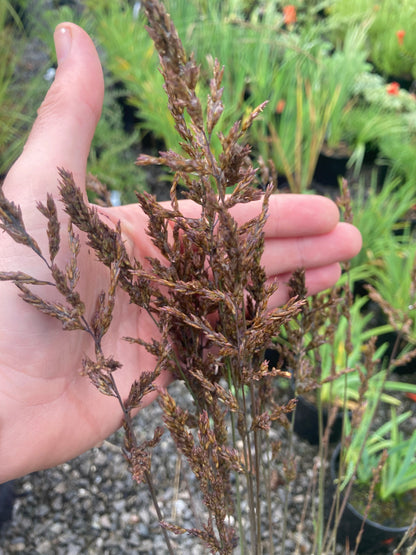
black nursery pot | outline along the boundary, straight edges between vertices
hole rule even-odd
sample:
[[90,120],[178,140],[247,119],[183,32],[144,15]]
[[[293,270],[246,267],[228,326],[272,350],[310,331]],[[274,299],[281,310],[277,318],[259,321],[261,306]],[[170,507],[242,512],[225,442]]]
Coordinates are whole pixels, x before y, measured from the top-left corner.
[[[294,412],[294,431],[300,438],[308,441],[311,445],[315,445],[319,444],[319,412],[317,406],[302,396],[298,396],[296,408]],[[329,438],[329,443],[335,443],[339,441],[342,435],[343,419],[343,414],[340,410],[332,423]],[[329,418],[328,410],[322,407],[322,420],[324,433],[327,427]]]
[[313,180],[325,186],[330,186],[337,190],[339,189],[339,178],[345,176],[347,171],[347,163],[349,159],[349,155],[337,155],[321,152],[318,158]]
[[[364,524],[363,531],[360,542],[357,549],[357,553],[364,553],[378,555],[391,553],[393,549],[399,542],[408,529],[408,526],[400,527],[393,527],[385,526],[367,519]],[[349,503],[347,503],[340,520],[337,530],[337,540],[340,544],[344,545],[348,544],[353,551],[356,547],[356,540],[363,524],[364,517]],[[341,444],[338,444],[332,455],[330,468],[331,474],[331,482],[328,488],[326,499],[326,512],[329,512],[336,490],[334,483],[338,476],[338,469]]]
[[[376,347],[380,346],[387,342],[388,345],[384,357],[387,359],[389,359],[395,349],[396,343],[398,343],[397,353],[403,348],[405,344],[398,336],[396,332],[388,332],[380,335],[376,340]],[[416,372],[416,357],[407,363],[401,365],[394,368],[394,373],[401,375],[412,374]]]
[[[297,396],[296,410],[292,413],[288,413],[288,418],[292,419],[294,413],[294,431],[298,437],[307,441],[312,445],[319,445],[319,412],[317,406],[308,400],[303,396]],[[333,444],[337,443],[341,439],[343,424],[343,414],[340,410],[331,425],[331,429],[329,438],[329,442]],[[278,366],[281,361],[280,360],[278,351],[274,349],[266,349],[265,358],[269,363],[269,367]],[[327,408],[322,408],[322,415],[323,431],[325,431],[328,424],[329,417]],[[294,383],[292,378],[292,391],[294,395]],[[289,368],[286,369],[291,372]]]
[[13,508],[15,497],[14,484],[13,480],[2,484],[0,484],[0,532],[2,527],[12,519]]
[[[406,345],[406,340],[395,331],[391,331],[379,335],[376,339],[376,349],[387,343],[387,346],[383,356],[385,360],[390,360],[391,356],[396,357]],[[397,374],[402,375],[414,374],[416,371],[416,358],[414,358],[402,365],[395,367],[393,371]],[[387,324],[389,321],[379,306],[375,303],[371,303],[370,307],[374,315],[376,323],[381,326]]]

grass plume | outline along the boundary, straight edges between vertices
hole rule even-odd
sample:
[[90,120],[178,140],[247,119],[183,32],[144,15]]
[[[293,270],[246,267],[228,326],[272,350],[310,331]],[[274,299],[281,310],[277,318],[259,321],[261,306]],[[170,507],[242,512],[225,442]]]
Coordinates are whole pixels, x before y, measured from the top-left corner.
[[[265,350],[284,327],[301,311],[304,304],[303,293],[294,295],[285,306],[270,311],[267,303],[279,284],[267,282],[261,259],[264,247],[264,229],[274,185],[271,181],[263,191],[259,185],[267,173],[262,162],[260,180],[250,157],[251,148],[244,142],[245,134],[266,105],[260,105],[225,132],[216,130],[224,107],[221,102],[223,69],[215,60],[209,94],[204,106],[195,92],[200,71],[192,56],[187,57],[169,16],[159,1],[144,1],[149,24],[148,29],[158,51],[170,111],[181,139],[182,152],[162,152],[156,157],[140,155],[137,165],[164,164],[173,174],[170,208],[163,207],[148,193],[137,194],[138,203],[148,218],[147,232],[161,256],[148,259],[146,267],[128,256],[119,225],[111,229],[85,200],[70,171],[60,168],[60,197],[70,221],[64,238],[53,199],[49,194],[45,204],[38,202],[38,208],[46,220],[49,252],[46,256],[25,229],[20,209],[2,196],[0,200],[2,228],[15,240],[33,250],[46,263],[51,279],[46,281],[18,272],[1,274],[0,279],[14,281],[26,302],[60,321],[65,329],[88,333],[93,342],[95,357],[82,360],[82,371],[100,392],[117,399],[123,412],[125,433],[124,452],[134,479],[149,486],[163,530],[178,534],[185,532],[200,539],[212,553],[231,554],[238,544],[242,552],[260,553],[262,549],[261,497],[266,493],[261,466],[268,434],[272,426],[288,426],[287,414],[294,409],[294,401],[280,405],[273,398],[273,383],[278,378],[288,379],[288,373],[279,368],[271,368],[264,359]],[[196,477],[208,515],[205,524],[187,530],[165,520],[158,506],[151,468],[151,450],[160,440],[164,428],[168,431]],[[158,327],[160,335],[149,342],[140,337],[123,338],[128,342],[147,349],[156,359],[155,369],[143,373],[132,385],[128,397],[124,400],[118,391],[116,376],[123,363],[103,351],[103,339],[111,326],[117,288],[124,290],[137,308],[148,312]],[[162,370],[168,370],[185,383],[194,401],[193,410],[184,409],[167,391],[160,391],[159,401],[163,411],[163,426],[157,426],[152,437],[138,444],[131,412],[139,406],[144,396],[155,389],[154,382]],[[81,243],[74,228],[87,235],[87,245],[110,271],[107,290],[98,292],[92,317],[86,318],[85,302],[76,291],[80,273],[77,262]],[[242,225],[236,221],[231,210],[235,205],[262,199],[260,213]],[[185,197],[199,205],[199,214],[192,218],[182,213],[177,191],[180,184]],[[33,291],[33,286],[46,283],[54,288],[61,300],[54,302],[44,300]],[[65,238],[69,241],[71,255],[64,269],[54,263]],[[216,158],[211,147],[212,136],[217,131],[223,151]],[[279,447],[275,445],[268,454],[268,472]],[[287,480],[294,476],[288,462]],[[248,493],[247,510],[241,500]],[[166,534],[169,553],[173,549]]]

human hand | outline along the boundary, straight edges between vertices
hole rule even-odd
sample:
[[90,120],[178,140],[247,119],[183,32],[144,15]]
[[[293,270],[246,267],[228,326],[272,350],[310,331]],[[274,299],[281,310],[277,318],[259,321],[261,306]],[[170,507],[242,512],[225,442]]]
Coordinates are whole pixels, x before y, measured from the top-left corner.
[[[102,395],[80,372],[82,357],[94,355],[91,339],[81,331],[64,332],[59,322],[37,311],[19,298],[13,284],[0,281],[0,482],[40,469],[53,466],[76,456],[102,441],[122,424],[122,412],[116,399]],[[72,172],[78,186],[85,189],[86,163],[91,141],[100,113],[103,96],[103,78],[98,56],[88,35],[77,26],[66,22],[55,30],[55,39],[59,64],[55,80],[42,105],[22,155],[10,170],[3,187],[6,197],[20,206],[28,232],[33,235],[44,252],[48,250],[44,218],[36,208],[36,201],[45,202],[47,192],[58,198],[58,166]],[[348,259],[358,252],[361,241],[359,233],[353,226],[339,222],[338,210],[330,200],[314,195],[276,195],[271,197],[263,262],[269,279],[278,278],[281,285],[271,300],[271,308],[284,303],[288,296],[285,282],[293,270],[301,266],[306,269],[306,284],[311,294],[335,284],[340,274],[339,261]],[[129,303],[127,295],[119,290],[111,327],[103,342],[104,351],[123,363],[122,369],[117,372],[117,385],[122,397],[126,397],[132,383],[142,371],[154,369],[154,359],[143,349],[122,340],[122,336],[139,336],[148,340],[156,336],[156,328],[148,316]],[[121,222],[121,230],[129,252],[139,260],[158,254],[145,232],[146,218],[137,205],[98,210],[107,222]],[[40,279],[50,279],[39,257],[3,233],[0,237],[0,271],[23,271]],[[108,271],[96,259],[84,244],[78,259],[81,275],[78,289],[90,315],[93,311],[97,293],[108,286]],[[260,203],[252,203],[234,208],[236,218],[242,222],[254,216],[259,211]],[[63,240],[57,263],[64,267],[69,254]],[[196,207],[185,200],[180,208],[189,215],[195,214]],[[166,386],[172,379],[165,373],[158,378],[159,386]],[[61,210],[59,215],[63,234],[67,217]],[[155,395],[150,394],[143,405],[151,402]]]

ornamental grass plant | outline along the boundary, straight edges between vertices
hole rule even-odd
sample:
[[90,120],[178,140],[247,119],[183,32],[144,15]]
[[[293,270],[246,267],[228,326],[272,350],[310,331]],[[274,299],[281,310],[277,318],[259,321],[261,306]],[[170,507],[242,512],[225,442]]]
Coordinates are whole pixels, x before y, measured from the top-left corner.
[[[377,400],[377,385],[373,392],[372,402],[367,405],[362,417],[362,421],[355,431],[351,441],[342,454],[345,458],[345,473],[341,487],[341,491],[345,488],[355,471],[357,472],[356,485],[366,485],[369,489],[374,477],[374,469],[380,468],[380,475],[375,484],[375,493],[380,501],[385,501],[391,497],[399,498],[416,488],[416,432],[405,439],[399,426],[411,416],[411,410],[398,416],[394,407],[391,407],[391,418],[375,430],[370,431],[370,427]],[[381,384],[385,378],[384,373],[380,372],[377,376]],[[351,432],[350,424],[347,431]]]
[[[341,410],[352,410],[365,400],[367,395],[360,390],[365,377],[370,383],[374,376],[367,376],[367,368],[377,364],[382,368],[387,346],[382,337],[394,330],[390,322],[379,325],[370,323],[374,320],[374,314],[365,308],[369,301],[369,296],[359,296],[349,305],[341,286],[331,294],[324,293],[308,298],[308,305],[290,326],[290,331],[281,333],[282,349],[286,363],[293,369],[295,394],[300,395],[315,392],[313,398],[316,405],[326,409],[337,407]],[[403,383],[393,380],[385,379],[383,383],[384,390],[381,396],[382,401],[396,407],[402,403],[393,395],[399,391],[416,394],[416,385],[409,383]],[[379,340],[379,344],[372,354],[370,360],[362,354],[371,351],[370,342],[375,339]],[[407,337],[406,346],[409,352],[412,347],[412,341]],[[376,294],[373,288],[371,293]]]
[[370,24],[369,33],[370,58],[377,70],[385,76],[395,76],[402,79],[413,80],[416,76],[415,38],[410,25],[416,15],[416,7],[413,0],[404,0],[400,3],[393,0],[385,0],[381,2],[374,0],[333,0],[328,7],[328,13],[333,23],[337,25],[337,31],[342,33],[352,22],[368,20]]
[[[261,119],[266,104],[262,102],[249,110],[254,93],[241,103],[241,120],[223,126],[226,71],[215,58],[210,58],[210,77],[196,62],[193,56],[188,57],[168,14],[159,0],[145,0],[144,4],[149,34],[159,55],[161,79],[167,98],[171,121],[181,150],[166,149],[157,156],[142,155],[136,160],[140,167],[163,166],[171,173],[170,206],[160,205],[148,192],[137,193],[137,199],[149,222],[147,230],[158,254],[148,259],[146,267],[127,252],[119,226],[109,228],[77,189],[70,168],[60,168],[60,199],[71,222],[66,235],[60,228],[54,199],[39,199],[38,208],[45,218],[49,249],[44,253],[26,230],[19,208],[0,193],[1,228],[41,258],[51,275],[47,282],[21,272],[1,272],[0,279],[13,281],[24,301],[61,322],[65,330],[88,334],[94,347],[95,357],[82,360],[82,372],[103,394],[116,399],[122,409],[124,434],[123,453],[135,481],[148,487],[165,536],[167,553],[173,553],[171,534],[189,534],[213,553],[276,553],[287,537],[289,515],[287,509],[296,472],[291,425],[287,415],[295,410],[296,400],[278,393],[292,376],[283,364],[288,358],[284,348],[279,363],[272,367],[264,359],[266,348],[290,336],[290,349],[304,351],[303,336],[311,333],[310,350],[332,340],[336,332],[330,318],[336,310],[346,321],[346,356],[356,355],[351,344],[350,291],[347,285],[342,296],[338,290],[318,298],[309,306],[301,268],[290,279],[291,295],[285,306],[269,312],[266,304],[278,285],[268,285],[260,261],[264,244],[264,230],[270,197],[274,193],[273,170],[260,160],[256,168],[246,139]],[[116,290],[120,288],[137,308],[150,316],[159,332],[158,338],[125,337],[126,344],[143,347],[156,358],[155,366],[134,382],[126,399],[122,398],[117,387],[117,376],[124,362],[105,350],[105,337],[116,309]],[[168,432],[185,466],[198,484],[200,499],[204,506],[199,524],[186,528],[164,514],[158,501],[157,468],[152,467],[152,451],[160,442],[163,434]],[[87,234],[89,247],[108,269],[108,287],[97,295],[95,312],[88,316],[78,292],[80,233]],[[192,403],[183,404],[183,396],[174,397],[170,390],[159,390],[159,403],[164,417],[141,441],[133,415],[147,393],[156,391],[155,379],[164,371],[170,371],[188,392]],[[313,514],[315,525],[312,553],[323,554],[325,544],[334,544],[334,534],[326,531],[322,504],[327,446],[323,432],[312,487],[317,489],[306,497],[302,520]],[[263,201],[257,217],[241,225],[233,218],[233,206],[257,199]],[[275,521],[272,482],[284,484],[285,492],[280,521]],[[364,390],[377,362],[371,341],[366,357],[370,373],[361,376],[359,400],[364,400]],[[199,216],[191,218],[181,212],[178,192],[201,207]],[[299,355],[295,371],[305,387],[314,385],[310,367],[303,366]],[[69,241],[70,259],[64,268],[57,264],[62,242]],[[347,189],[343,189],[341,206],[346,219],[351,218]],[[304,79],[295,98],[300,105],[305,100],[309,85]],[[53,301],[40,295],[38,286],[51,288],[59,300]],[[149,65],[153,50],[144,49],[141,67]],[[283,451],[279,436],[282,431],[290,436],[287,450]],[[116,61],[127,73],[133,66],[125,59]],[[342,94],[336,89],[334,104]],[[400,202],[396,214],[404,214]],[[117,10],[112,2],[105,9]],[[146,88],[146,79],[137,85]]]
[[[266,111],[248,131],[247,139],[252,146],[254,155],[273,162],[279,174],[279,185],[288,185],[292,191],[304,191],[311,187],[318,158],[323,147],[329,153],[347,152],[358,175],[367,149],[379,149],[381,158],[394,166],[395,171],[412,179],[414,174],[414,103],[411,95],[402,90],[390,95],[383,85],[376,98],[367,98],[365,89],[368,76],[373,76],[373,67],[368,60],[368,41],[370,21],[359,19],[353,25],[349,24],[340,32],[330,9],[323,18],[316,15],[325,6],[291,6],[290,23],[285,14],[284,4],[270,0],[264,3],[245,4],[231,1],[203,3],[195,1],[169,0],[164,3],[175,21],[185,47],[193,51],[201,72],[197,93],[203,98],[208,94],[213,61],[217,57],[225,67],[223,100],[224,110],[220,124],[226,130],[238,118],[266,100],[269,102]],[[129,126],[138,132],[140,142],[159,146],[164,149],[179,148],[173,118],[167,113],[162,76],[153,70],[157,60],[157,53],[144,28],[144,16],[137,4],[125,0],[96,2],[84,0],[82,11],[65,6],[42,16],[35,30],[47,42],[56,21],[71,20],[79,23],[95,37],[108,73],[107,80],[115,83],[115,91],[129,116]],[[126,188],[134,190],[133,178],[119,171],[107,171],[110,157],[116,163],[120,156],[101,140],[96,151],[108,153],[100,173],[113,186],[117,178],[126,183]],[[218,155],[222,148],[215,135],[212,139],[212,149]],[[114,126],[115,144],[121,143],[119,132]],[[238,49],[238,64],[235,54]],[[370,83],[371,95],[374,88]]]
[[[247,138],[252,146],[254,155],[272,161],[282,178],[287,180],[292,192],[301,192],[310,187],[322,145],[326,142],[334,149],[341,139],[342,121],[348,114],[350,100],[355,82],[367,69],[365,40],[367,29],[365,25],[354,25],[336,47],[328,38],[325,24],[315,19],[313,24],[307,19],[307,10],[299,16],[303,24],[297,25],[295,8],[288,19],[283,6],[271,0],[261,4],[255,3],[247,5],[232,1],[203,3],[195,1],[169,0],[164,4],[174,20],[186,48],[192,49],[201,72],[197,93],[204,99],[209,92],[209,83],[215,57],[225,66],[223,99],[224,107],[220,125],[226,130],[237,119],[264,101],[268,101],[267,111],[248,132]],[[111,75],[121,88],[125,103],[133,113],[133,122],[141,136],[163,144],[164,149],[179,147],[173,118],[167,113],[162,76],[152,69],[157,62],[157,53],[144,28],[144,13],[126,0],[99,3],[86,0],[82,18],[83,26],[93,31],[104,53],[105,63]],[[215,134],[212,138],[212,149],[217,156],[222,149]],[[58,19],[68,18],[67,9]]]
[[[369,177],[361,175],[351,200],[355,224],[359,228],[363,238],[363,247],[361,251],[351,262],[351,268],[354,273],[353,279],[371,281],[373,278],[380,261],[386,253],[393,253],[400,245],[400,235],[407,226],[408,217],[416,200],[415,189],[412,181],[404,181],[397,177],[387,175],[380,188],[377,169],[373,168]],[[411,235],[407,235],[407,241],[411,241]]]
[[31,115],[33,108],[42,97],[43,87],[39,77],[32,80],[29,84],[16,80],[14,75],[18,67],[22,62],[22,56],[27,43],[24,34],[22,24],[11,3],[5,1],[0,4],[0,49],[1,53],[0,62],[0,176],[5,173],[19,153],[23,145],[32,121]]
[[[267,285],[265,273],[260,263],[264,240],[263,231],[273,185],[269,184],[264,192],[257,187],[256,172],[249,159],[250,148],[242,142],[244,135],[265,106],[261,105],[231,127],[228,133],[218,135],[223,151],[217,160],[211,149],[211,138],[223,110],[221,97],[223,68],[215,61],[205,112],[195,91],[200,72],[192,57],[187,58],[175,29],[161,3],[149,1],[145,5],[150,34],[158,51],[171,114],[182,142],[183,154],[167,151],[156,157],[141,155],[136,162],[140,165],[164,164],[174,173],[170,208],[163,207],[148,193],[137,194],[139,203],[149,220],[148,232],[161,256],[149,258],[147,268],[128,255],[119,228],[110,229],[85,201],[68,168],[60,169],[61,199],[70,218],[68,236],[71,258],[66,267],[60,268],[56,262],[62,240],[56,205],[51,196],[37,205],[47,224],[49,252],[42,252],[35,240],[26,231],[19,208],[1,195],[2,228],[18,242],[25,245],[43,260],[52,275],[49,282],[42,281],[21,272],[2,273],[1,278],[14,282],[24,300],[42,312],[58,319],[65,330],[83,332],[90,336],[95,348],[95,359],[87,357],[82,362],[82,373],[104,394],[117,399],[123,411],[125,432],[124,453],[135,481],[146,483],[152,494],[159,519],[166,532],[167,550],[173,553],[167,531],[179,534],[187,532],[201,540],[211,552],[232,553],[238,544],[242,552],[261,552],[265,534],[261,517],[268,490],[264,483],[279,448],[266,438],[271,426],[288,426],[286,414],[292,410],[294,402],[279,404],[273,397],[273,382],[277,376],[287,377],[287,373],[277,368],[269,368],[264,359],[265,348],[283,325],[299,312],[305,300],[294,295],[285,306],[269,312],[266,303],[278,285]],[[165,429],[169,432],[198,482],[208,519],[199,527],[187,530],[164,519],[157,502],[150,451],[160,440]],[[127,337],[126,341],[146,348],[157,360],[155,368],[144,373],[132,386],[127,399],[122,398],[117,387],[117,372],[123,363],[104,351],[103,340],[111,322],[116,300],[116,288],[121,288],[138,308],[147,312],[159,330],[160,338]],[[163,411],[163,423],[142,443],[138,442],[132,414],[147,393],[155,389],[154,381],[162,371],[169,371],[186,385],[194,401],[193,411],[186,410],[165,390],[160,391],[159,401]],[[87,234],[89,247],[109,270],[108,289],[98,294],[95,313],[87,317],[84,303],[77,292],[79,232]],[[257,217],[239,226],[232,215],[232,206],[262,198],[262,207]],[[181,213],[176,190],[181,181],[185,196],[198,204],[201,209],[199,218],[189,218]],[[37,294],[37,287],[46,285],[53,288],[63,300],[54,302]],[[267,537],[273,538],[271,514]]]

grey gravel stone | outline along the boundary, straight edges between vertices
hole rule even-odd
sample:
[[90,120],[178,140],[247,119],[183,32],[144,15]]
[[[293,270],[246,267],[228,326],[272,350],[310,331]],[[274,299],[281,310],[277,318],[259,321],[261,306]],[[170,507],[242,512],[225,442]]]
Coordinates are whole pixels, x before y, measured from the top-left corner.
[[[122,435],[119,431],[99,448],[95,448],[74,460],[47,471],[37,472],[16,481],[17,497],[14,509],[13,520],[0,537],[0,555],[6,555],[10,553],[66,555],[121,555],[125,554],[162,555],[167,553],[165,541],[158,525],[155,511],[146,488],[135,484],[130,475],[121,452]],[[196,527],[204,509],[197,491],[197,481],[189,474],[178,495],[173,487],[176,470],[176,457],[171,441],[166,437],[153,454],[152,465],[156,487],[165,518],[170,522],[172,511],[176,514],[176,523],[188,527]],[[313,543],[313,528],[312,519],[307,519],[301,532],[297,532],[306,492],[312,479],[311,471],[317,452],[316,448],[294,438],[294,448],[298,456],[298,478],[292,489],[289,505],[290,515],[285,555],[291,555],[296,552],[296,546],[301,543],[304,547],[299,553],[307,553]],[[146,438],[160,417],[160,407],[155,403],[137,416],[137,429],[141,439]],[[285,492],[283,487],[279,486],[273,492],[275,507],[273,513],[273,539],[276,546],[281,546],[281,525]],[[193,538],[186,535],[172,537],[174,552],[179,554],[205,555],[209,552]],[[265,541],[269,535],[265,530]],[[281,553],[277,547],[276,555]]]
[[[19,553],[26,555],[50,554],[55,555],[122,555],[126,554],[163,555],[167,553],[165,542],[158,525],[155,510],[146,489],[133,483],[121,452],[122,432],[113,436],[99,448],[95,448],[74,460],[47,471],[33,473],[16,481],[17,496],[12,523],[4,529],[0,539],[0,555]],[[205,511],[198,495],[197,481],[188,473],[177,496],[173,487],[176,470],[177,457],[171,442],[164,438],[161,446],[154,451],[152,465],[156,488],[166,517],[169,522],[174,508],[176,513],[176,524],[194,528]],[[293,450],[297,457],[297,479],[293,485],[288,505],[289,517],[284,555],[311,555],[314,533],[312,509],[308,506],[303,527],[298,529],[304,505],[313,477],[312,469],[316,461],[317,449],[294,437]],[[276,546],[276,555],[282,555],[281,526],[286,490],[278,484],[273,492],[273,541]],[[148,437],[153,426],[160,422],[160,407],[155,403],[137,416],[137,428],[140,440]],[[193,538],[185,535],[171,538],[175,554],[206,555],[207,551]],[[283,430],[279,439],[283,442],[282,453],[287,452],[287,439]],[[339,545],[331,555],[346,554]],[[268,542],[269,532],[265,522],[264,542]],[[180,391],[180,383],[171,387]],[[243,512],[247,504],[243,501]],[[247,519],[244,528],[248,530]]]

